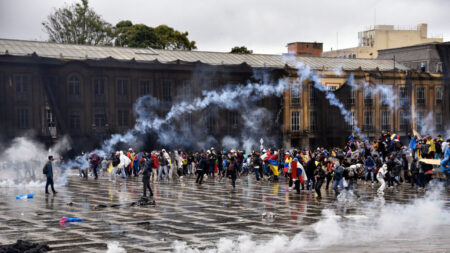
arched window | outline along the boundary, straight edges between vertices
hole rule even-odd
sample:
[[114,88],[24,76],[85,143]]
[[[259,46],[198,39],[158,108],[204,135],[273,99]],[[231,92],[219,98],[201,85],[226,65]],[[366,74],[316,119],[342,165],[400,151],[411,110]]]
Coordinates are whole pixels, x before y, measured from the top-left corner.
[[68,80],[68,88],[69,96],[80,96],[80,79],[79,77],[75,75],[71,75]]

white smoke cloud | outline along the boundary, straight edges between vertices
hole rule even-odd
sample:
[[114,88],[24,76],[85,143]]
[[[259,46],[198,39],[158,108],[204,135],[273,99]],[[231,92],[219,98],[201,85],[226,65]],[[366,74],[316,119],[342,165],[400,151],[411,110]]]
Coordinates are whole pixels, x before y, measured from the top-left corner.
[[[251,252],[294,252],[324,249],[331,249],[332,246],[337,245],[342,248],[346,246],[359,245],[374,242],[382,242],[401,236],[405,236],[412,240],[425,240],[424,236],[436,233],[439,226],[450,226],[450,211],[446,207],[441,195],[444,194],[442,184],[428,192],[424,198],[419,198],[408,204],[399,204],[395,203],[384,205],[384,199],[374,200],[363,207],[358,215],[346,216],[336,215],[335,211],[328,209],[322,210],[322,219],[310,227],[311,231],[304,227],[305,232],[298,233],[291,238],[284,235],[277,235],[267,241],[257,241],[248,236],[241,236],[236,239],[230,238],[221,238],[214,247],[203,250],[189,247],[185,242],[176,241],[172,246],[175,253],[209,252],[207,253],[230,252],[244,253]],[[315,234],[315,238],[311,238],[311,233]]]
[[48,160],[48,155],[53,155],[55,160],[53,164],[53,169],[55,184],[60,185],[65,184],[67,175],[64,167],[58,164],[59,156],[70,149],[70,140],[66,135],[62,138],[47,151],[44,145],[36,141],[31,137],[24,137],[18,137],[12,140],[11,144],[6,147],[0,154],[0,186],[11,186],[18,187],[31,186],[40,186],[45,184],[46,179],[42,172],[43,167]]

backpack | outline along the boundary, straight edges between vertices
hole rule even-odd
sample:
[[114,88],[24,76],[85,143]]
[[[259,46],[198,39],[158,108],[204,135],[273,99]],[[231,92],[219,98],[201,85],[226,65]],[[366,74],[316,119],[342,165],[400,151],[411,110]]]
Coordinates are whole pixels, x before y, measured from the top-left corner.
[[43,168],[43,174],[45,174],[45,176],[48,172],[47,164],[45,164]]

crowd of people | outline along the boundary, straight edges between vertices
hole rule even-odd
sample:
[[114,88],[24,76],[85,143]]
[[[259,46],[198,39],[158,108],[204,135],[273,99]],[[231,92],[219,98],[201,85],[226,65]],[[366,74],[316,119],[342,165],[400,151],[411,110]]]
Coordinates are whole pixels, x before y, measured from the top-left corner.
[[[208,151],[190,152],[176,150],[169,152],[164,149],[150,152],[137,152],[131,148],[127,152],[119,151],[113,153],[108,157],[101,157],[93,151],[88,156],[89,167],[79,168],[81,177],[88,179],[89,170],[96,179],[99,174],[104,176],[109,175],[109,180],[115,182],[120,177],[124,179],[142,175],[143,189],[143,195],[147,197],[147,189],[152,197],[151,183],[174,180],[181,180],[185,177],[196,177],[196,183],[201,185],[206,177],[215,182],[229,178],[234,189],[236,185],[236,178],[244,176],[254,176],[256,181],[285,181],[289,186],[289,191],[299,192],[305,190],[310,191],[314,190],[316,198],[321,199],[323,188],[327,191],[332,188],[337,196],[344,196],[349,193],[359,198],[357,187],[359,180],[373,188],[378,183],[378,194],[383,195],[386,188],[396,191],[399,185],[404,184],[422,191],[439,170],[433,170],[433,166],[437,167],[436,162],[440,163],[440,170],[446,178],[446,185],[450,184],[450,139],[445,141],[439,136],[433,138],[428,135],[422,138],[410,135],[408,144],[402,144],[398,135],[387,132],[382,132],[378,139],[371,141],[350,136],[344,148],[318,148],[314,150],[304,149],[278,150],[269,148],[258,151],[254,150],[248,153],[240,150],[219,151],[211,147]],[[344,194],[340,195],[342,190]]]

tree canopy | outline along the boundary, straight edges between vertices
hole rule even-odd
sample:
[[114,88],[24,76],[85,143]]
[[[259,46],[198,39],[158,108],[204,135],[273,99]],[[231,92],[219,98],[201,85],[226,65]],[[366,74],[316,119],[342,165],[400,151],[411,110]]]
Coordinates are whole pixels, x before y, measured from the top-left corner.
[[252,54],[253,52],[253,50],[246,49],[248,48],[244,46],[238,47],[240,46],[236,46],[231,49],[230,53],[241,54]]
[[142,47],[149,47],[157,49],[180,50],[189,50],[196,49],[195,41],[190,41],[188,38],[188,32],[180,32],[166,25],[160,25],[154,28],[141,24],[133,24],[128,20],[121,21],[114,27],[116,34],[115,46]]
[[114,37],[112,25],[105,21],[92,9],[88,5],[88,0],[81,0],[81,4],[77,3],[67,7],[57,9],[47,17],[47,20],[42,23],[44,30],[49,34],[49,41],[58,43],[77,44],[100,45],[111,45]]

